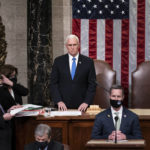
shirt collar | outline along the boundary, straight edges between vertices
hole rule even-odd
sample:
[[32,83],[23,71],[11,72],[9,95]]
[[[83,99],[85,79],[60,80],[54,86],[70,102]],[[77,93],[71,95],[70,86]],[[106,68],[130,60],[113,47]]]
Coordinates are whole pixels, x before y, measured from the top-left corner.
[[77,55],[74,57],[68,53],[69,57],[69,59],[73,60],[72,59],[72,58],[76,58],[76,60],[78,60],[79,54],[78,52]]
[[111,110],[112,114],[116,114],[114,113],[118,112],[118,114],[122,114],[123,109],[122,105],[118,111],[115,111],[111,105]]

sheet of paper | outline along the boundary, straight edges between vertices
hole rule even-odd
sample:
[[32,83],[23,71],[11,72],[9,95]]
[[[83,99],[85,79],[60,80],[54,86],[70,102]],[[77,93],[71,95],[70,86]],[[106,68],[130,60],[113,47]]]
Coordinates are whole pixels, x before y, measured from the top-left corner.
[[81,115],[81,111],[51,111],[50,115],[51,117],[54,116],[80,116]]
[[27,106],[22,106],[24,107],[14,109],[10,111],[10,114],[13,115],[17,114],[17,113],[22,111],[26,109],[27,108],[29,107]]

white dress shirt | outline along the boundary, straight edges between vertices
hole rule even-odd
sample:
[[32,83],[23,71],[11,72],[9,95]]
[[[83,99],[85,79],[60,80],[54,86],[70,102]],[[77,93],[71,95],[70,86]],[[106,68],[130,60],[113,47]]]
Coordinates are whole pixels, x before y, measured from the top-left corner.
[[115,119],[114,119],[116,116],[116,114],[114,113],[118,112],[118,116],[120,120],[120,124],[121,122],[123,109],[122,105],[120,109],[118,110],[120,111],[116,111],[112,108],[114,107],[111,107],[111,111],[113,119],[114,125],[115,127]]
[[69,56],[69,61],[70,73],[72,69],[72,65],[73,61],[72,58],[77,58],[76,59],[75,62],[76,60],[76,67],[77,67],[79,55],[79,53],[74,57],[72,55],[68,54]]

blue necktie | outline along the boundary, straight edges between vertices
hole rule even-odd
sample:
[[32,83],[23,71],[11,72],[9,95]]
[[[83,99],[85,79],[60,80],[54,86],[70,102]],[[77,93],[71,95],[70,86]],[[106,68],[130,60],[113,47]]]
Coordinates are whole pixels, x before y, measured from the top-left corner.
[[73,80],[75,74],[76,68],[76,58],[73,57],[72,60],[73,60],[72,64],[72,68],[71,72],[72,80]]

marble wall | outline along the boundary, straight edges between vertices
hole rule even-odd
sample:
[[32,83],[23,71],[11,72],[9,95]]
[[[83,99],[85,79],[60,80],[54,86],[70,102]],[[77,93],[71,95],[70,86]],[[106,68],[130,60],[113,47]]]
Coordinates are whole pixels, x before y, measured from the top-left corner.
[[52,0],[52,36],[53,54],[53,59],[62,54],[66,53],[66,48],[64,46],[64,41],[67,35],[71,33],[72,31],[72,10],[71,8],[72,0]]
[[49,89],[50,81],[50,76],[52,64],[52,25],[51,12],[52,14],[51,7],[51,0],[28,0],[28,30],[27,34],[28,40],[28,78],[29,92],[30,90],[29,96],[29,100],[28,98],[29,103],[43,105],[48,105],[50,102],[50,87]]

